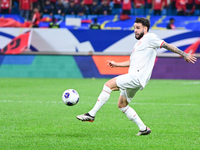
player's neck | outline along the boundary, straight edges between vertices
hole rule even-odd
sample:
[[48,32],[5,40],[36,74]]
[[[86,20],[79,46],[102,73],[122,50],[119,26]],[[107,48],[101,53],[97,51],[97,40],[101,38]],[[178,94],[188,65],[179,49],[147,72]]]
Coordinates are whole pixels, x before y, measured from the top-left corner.
[[144,35],[138,40],[140,40],[149,32],[144,33]]

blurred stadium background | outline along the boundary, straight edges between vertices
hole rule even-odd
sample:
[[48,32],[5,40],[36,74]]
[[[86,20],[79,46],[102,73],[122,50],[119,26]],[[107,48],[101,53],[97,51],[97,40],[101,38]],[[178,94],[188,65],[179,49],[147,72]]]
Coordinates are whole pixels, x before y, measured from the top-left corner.
[[[46,0],[22,1],[24,0],[14,1],[6,0],[1,2],[0,29],[0,63],[0,77],[26,77],[85,78],[109,78],[127,72],[127,69],[116,69],[111,70],[106,67],[106,60],[109,59],[120,61],[126,60],[130,54],[133,46],[136,41],[134,34],[134,30],[133,26],[136,17],[145,17],[149,19],[151,23],[150,31],[155,33],[167,42],[176,46],[187,53],[194,53],[198,58],[200,51],[200,37],[199,0],[193,0],[183,1],[179,0],[175,1],[171,0],[155,0],[151,1],[137,0],[132,1],[130,0],[98,0],[100,1],[92,0],[75,1],[71,0]],[[159,79],[200,79],[200,73],[199,71],[200,65],[198,61],[195,65],[185,63],[183,59],[176,55],[163,49],[159,49],[152,78]],[[171,29],[166,29],[171,19],[175,20],[172,24]],[[91,30],[91,25],[96,26]]]

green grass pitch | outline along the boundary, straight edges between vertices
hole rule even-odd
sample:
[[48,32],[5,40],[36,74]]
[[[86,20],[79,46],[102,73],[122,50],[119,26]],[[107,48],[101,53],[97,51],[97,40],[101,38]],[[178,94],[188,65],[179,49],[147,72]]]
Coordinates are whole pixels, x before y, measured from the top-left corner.
[[[109,100],[97,114],[94,123],[82,122],[76,119],[76,115],[88,112],[93,107],[102,88],[107,79],[36,79],[30,78],[26,79],[14,78],[0,78],[0,149],[4,150],[11,149],[33,149],[48,150],[52,149],[83,150],[130,150],[134,149],[143,150],[154,149],[163,150],[180,149],[188,150],[190,149],[195,150],[200,149],[200,80],[151,80],[144,90],[138,92],[130,104],[136,111],[147,126],[151,128],[152,132],[149,136],[136,136],[139,130],[137,126],[132,122],[118,109],[117,104],[119,92],[112,92]],[[63,91],[70,88],[75,89],[79,92],[80,100],[78,104],[72,107],[64,105],[61,99]]]

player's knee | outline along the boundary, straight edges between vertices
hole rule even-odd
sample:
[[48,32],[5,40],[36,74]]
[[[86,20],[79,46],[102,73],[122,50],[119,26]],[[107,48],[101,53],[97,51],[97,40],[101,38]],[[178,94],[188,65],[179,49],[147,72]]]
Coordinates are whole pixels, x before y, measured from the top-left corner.
[[105,87],[109,88],[112,92],[113,90],[113,89],[111,85],[106,83],[105,82],[104,87]]
[[120,109],[124,107],[126,107],[122,104],[119,104],[118,102],[118,108]]
[[118,103],[118,107],[119,109],[122,108],[126,107],[128,104],[129,103]]
[[119,90],[119,89],[116,83],[116,79],[114,78],[110,80],[105,83],[104,85],[108,87],[113,91]]
[[119,110],[121,108],[122,108],[126,107],[128,104],[127,98],[125,98],[125,97],[121,95],[119,98],[118,105]]
[[113,91],[118,91],[120,89],[116,86],[113,86],[109,84],[105,84],[107,83],[103,84],[108,87]]
[[111,89],[111,87],[107,82],[103,85]]

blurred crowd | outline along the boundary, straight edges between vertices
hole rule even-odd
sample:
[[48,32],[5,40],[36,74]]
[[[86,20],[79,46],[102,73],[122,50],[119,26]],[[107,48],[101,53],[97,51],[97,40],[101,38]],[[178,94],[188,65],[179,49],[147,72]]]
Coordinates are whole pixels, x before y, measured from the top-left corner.
[[150,14],[155,15],[162,15],[164,10],[166,15],[200,15],[200,0],[0,0],[0,7],[1,5],[0,12],[3,14],[8,14],[10,13],[15,14],[19,14],[27,20],[34,17],[36,18],[41,16],[45,14],[53,16],[54,14],[63,16],[68,15],[76,15],[80,16],[89,15],[106,15],[113,14],[142,15]]

